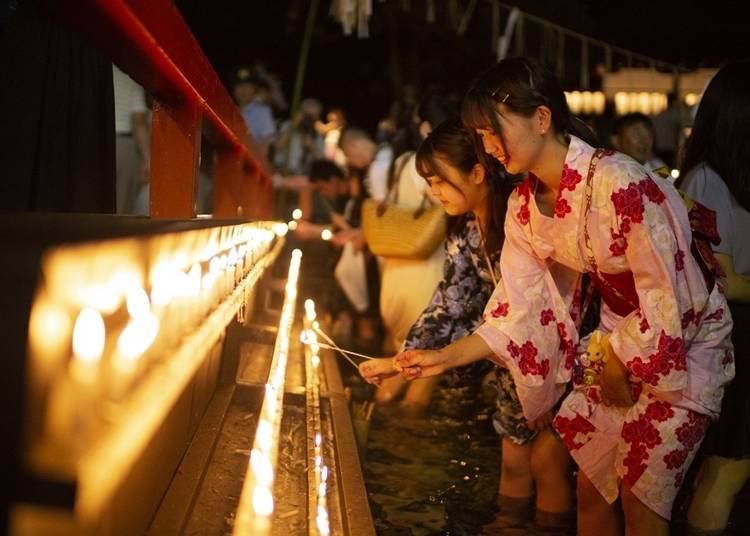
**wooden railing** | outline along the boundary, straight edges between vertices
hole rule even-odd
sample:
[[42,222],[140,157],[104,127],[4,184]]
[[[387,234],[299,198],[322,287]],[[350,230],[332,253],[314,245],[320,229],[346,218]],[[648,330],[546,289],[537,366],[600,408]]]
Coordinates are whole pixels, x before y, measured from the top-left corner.
[[213,142],[217,152],[214,164],[214,217],[270,218],[273,214],[273,195],[268,164],[249,132],[238,109],[171,0],[48,0],[48,6],[148,91],[154,97],[152,127],[150,182],[150,215],[154,218],[191,218],[195,215],[198,167],[204,119],[210,123]]

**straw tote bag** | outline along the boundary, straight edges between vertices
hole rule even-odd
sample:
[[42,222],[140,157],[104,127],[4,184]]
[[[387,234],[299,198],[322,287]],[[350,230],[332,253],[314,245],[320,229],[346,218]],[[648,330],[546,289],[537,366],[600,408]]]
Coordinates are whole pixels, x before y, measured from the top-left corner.
[[[429,258],[445,238],[446,228],[446,217],[443,208],[430,204],[426,192],[417,208],[398,206],[397,201],[398,180],[396,180],[389,190],[384,200],[380,202],[373,199],[365,199],[362,206],[362,224],[366,240],[372,253],[379,256],[404,259],[419,260]],[[405,157],[396,176],[400,179],[404,166],[409,159]]]

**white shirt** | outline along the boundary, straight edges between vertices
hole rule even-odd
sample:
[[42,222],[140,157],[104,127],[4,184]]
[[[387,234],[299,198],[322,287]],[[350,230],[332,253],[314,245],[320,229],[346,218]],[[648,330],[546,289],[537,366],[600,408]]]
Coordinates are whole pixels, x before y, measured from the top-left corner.
[[128,134],[132,133],[132,113],[145,112],[148,110],[145,99],[144,89],[129,76],[114,65],[113,66],[113,78],[115,113],[115,129],[117,134]]

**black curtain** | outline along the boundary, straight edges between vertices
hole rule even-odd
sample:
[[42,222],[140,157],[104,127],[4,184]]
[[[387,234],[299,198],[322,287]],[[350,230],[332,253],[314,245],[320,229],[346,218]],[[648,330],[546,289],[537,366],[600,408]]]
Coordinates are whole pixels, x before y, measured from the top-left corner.
[[36,1],[25,1],[13,10],[0,35],[0,113],[3,117],[0,126],[0,209],[18,211],[113,213],[115,209],[115,159],[114,108],[111,63],[106,57],[53,17],[42,10]]

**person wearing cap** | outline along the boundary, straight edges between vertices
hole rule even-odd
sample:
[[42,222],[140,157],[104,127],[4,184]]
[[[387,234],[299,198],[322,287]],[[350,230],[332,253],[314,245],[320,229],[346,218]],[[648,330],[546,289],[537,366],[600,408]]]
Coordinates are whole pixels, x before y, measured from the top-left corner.
[[233,95],[241,111],[244,120],[253,137],[258,143],[264,156],[268,156],[270,147],[276,135],[276,126],[271,109],[262,99],[260,94],[264,88],[268,88],[267,82],[247,68],[241,68],[236,71],[233,87]]

